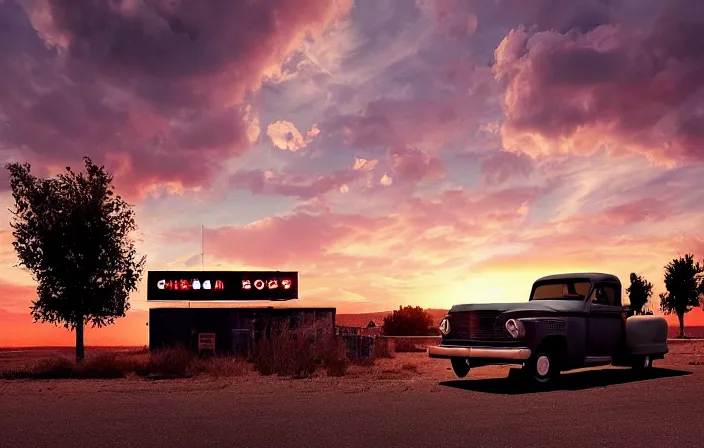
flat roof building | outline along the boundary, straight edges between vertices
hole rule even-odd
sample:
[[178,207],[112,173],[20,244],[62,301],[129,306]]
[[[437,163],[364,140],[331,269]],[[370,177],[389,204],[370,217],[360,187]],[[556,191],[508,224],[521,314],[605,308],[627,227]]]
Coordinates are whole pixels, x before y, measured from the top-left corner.
[[[149,271],[147,277],[147,301],[163,303],[189,303],[189,307],[179,306],[162,306],[149,308],[149,350],[178,346],[198,350],[199,335],[207,334],[211,341],[214,334],[215,352],[241,354],[247,354],[253,341],[269,334],[274,324],[285,323],[291,328],[315,323],[318,328],[334,333],[336,308],[319,308],[280,306],[232,306],[233,302],[286,302],[298,299],[298,273],[273,271]],[[190,302],[224,302],[223,306],[191,307]]]

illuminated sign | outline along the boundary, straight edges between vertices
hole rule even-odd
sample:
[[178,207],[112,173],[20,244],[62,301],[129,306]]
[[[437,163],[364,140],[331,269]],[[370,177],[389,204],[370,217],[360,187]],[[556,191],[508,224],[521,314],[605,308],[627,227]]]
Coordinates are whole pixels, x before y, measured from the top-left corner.
[[259,300],[292,300],[298,298],[298,272],[262,271],[149,271],[147,277],[148,286],[147,291],[147,301],[169,301],[174,300],[197,301],[236,301]]

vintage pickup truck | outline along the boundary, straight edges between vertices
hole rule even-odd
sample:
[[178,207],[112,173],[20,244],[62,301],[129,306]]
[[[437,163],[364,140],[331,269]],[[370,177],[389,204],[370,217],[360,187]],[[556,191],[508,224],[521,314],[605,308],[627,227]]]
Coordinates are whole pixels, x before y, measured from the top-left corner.
[[622,285],[617,276],[603,273],[573,273],[546,276],[534,281],[528,302],[518,303],[467,304],[454,305],[440,323],[441,344],[429,348],[429,357],[449,359],[455,374],[462,379],[472,368],[489,365],[520,365],[520,376],[541,384],[547,384],[563,371],[592,366],[607,365],[629,366],[639,370],[651,369],[653,359],[662,359],[668,351],[667,340],[668,326],[662,317],[650,315],[635,315],[630,307],[622,305]]

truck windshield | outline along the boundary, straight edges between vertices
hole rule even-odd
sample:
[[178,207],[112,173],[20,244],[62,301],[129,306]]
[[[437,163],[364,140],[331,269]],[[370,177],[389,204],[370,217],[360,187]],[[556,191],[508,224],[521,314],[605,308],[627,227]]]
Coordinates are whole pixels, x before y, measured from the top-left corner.
[[552,281],[538,284],[534,289],[532,296],[529,300],[584,300],[589,292],[591,283],[585,280],[563,280],[559,281]]

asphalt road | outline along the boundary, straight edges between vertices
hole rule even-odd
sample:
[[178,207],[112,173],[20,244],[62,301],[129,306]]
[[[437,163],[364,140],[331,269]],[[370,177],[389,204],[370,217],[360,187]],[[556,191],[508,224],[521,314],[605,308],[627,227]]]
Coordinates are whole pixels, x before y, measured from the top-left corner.
[[194,390],[144,389],[131,393],[97,389],[89,393],[63,393],[57,390],[38,393],[3,393],[0,384],[0,447],[212,447],[216,446],[239,447],[523,447],[701,447],[704,440],[702,417],[704,394],[704,368],[688,365],[683,370],[656,369],[652,378],[634,381],[629,370],[595,370],[567,374],[558,390],[543,392],[521,389],[505,379],[482,379],[442,382],[423,380],[356,391],[344,390],[329,384],[318,390],[297,391],[294,387],[266,393],[224,387],[217,390]]

